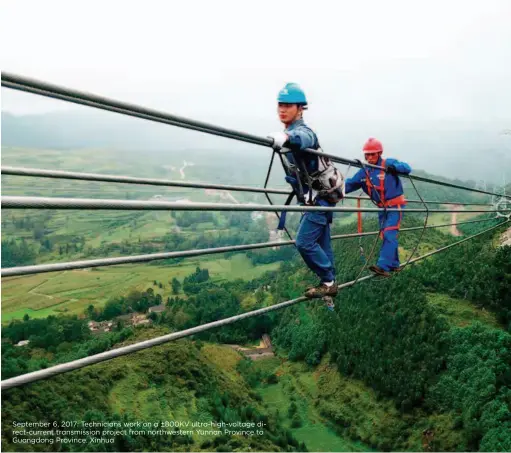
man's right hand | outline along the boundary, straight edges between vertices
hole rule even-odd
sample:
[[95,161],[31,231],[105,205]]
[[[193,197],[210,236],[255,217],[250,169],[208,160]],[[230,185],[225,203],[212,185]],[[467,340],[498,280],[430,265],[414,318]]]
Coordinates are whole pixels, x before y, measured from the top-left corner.
[[298,182],[296,178],[292,176],[286,175],[285,178],[286,182],[292,185],[296,185]]
[[281,149],[288,140],[289,139],[288,135],[283,132],[276,132],[271,134],[267,137],[273,139],[273,142],[272,147],[275,149]]

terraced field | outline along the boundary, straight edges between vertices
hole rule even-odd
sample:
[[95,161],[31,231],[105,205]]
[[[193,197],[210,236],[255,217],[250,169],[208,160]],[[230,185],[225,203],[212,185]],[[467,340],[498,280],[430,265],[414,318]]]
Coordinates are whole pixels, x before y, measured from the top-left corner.
[[[241,254],[228,259],[192,260],[169,266],[139,265],[124,265],[88,270],[77,270],[18,277],[4,278],[2,282],[2,323],[14,319],[20,319],[26,314],[33,318],[64,313],[82,313],[88,305],[101,306],[111,298],[121,296],[133,290],[144,290],[150,287],[165,298],[171,295],[170,281],[175,278],[182,282],[185,277],[193,273],[197,266],[209,269],[211,281],[228,281],[240,278],[248,280],[259,277],[266,272],[278,269],[281,263],[276,263],[254,266],[245,255]],[[164,287],[153,286],[154,280],[162,283]]]

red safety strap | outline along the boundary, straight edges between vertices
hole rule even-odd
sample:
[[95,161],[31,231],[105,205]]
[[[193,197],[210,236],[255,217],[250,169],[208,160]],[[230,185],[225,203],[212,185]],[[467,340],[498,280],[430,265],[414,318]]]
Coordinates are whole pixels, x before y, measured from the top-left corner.
[[385,202],[384,206],[387,207],[393,207],[406,204],[406,200],[403,194],[399,196]]
[[383,239],[383,236],[384,232],[392,230],[400,230],[402,218],[402,205],[398,205],[396,206],[399,211],[399,217],[398,224],[394,226],[391,226],[387,227],[380,231],[380,238]]
[[371,187],[378,191],[380,196],[379,199],[378,204],[382,203],[381,208],[385,203],[385,179],[386,173],[384,169],[385,167],[385,159],[382,159],[381,164],[382,168],[380,171],[378,179],[380,180],[378,186],[374,186],[371,180],[370,175],[367,171],[366,174],[366,184],[368,192],[369,197],[372,198],[371,196],[372,190],[371,192]]
[[[382,169],[380,171],[379,178],[379,182],[378,186],[374,186],[370,178],[370,174],[366,171],[366,184],[368,192],[369,197],[371,198],[371,187],[374,187],[375,190],[379,191],[380,199],[376,204],[380,207],[396,207],[400,211],[399,220],[397,225],[384,228],[385,229],[380,230],[380,238],[383,239],[383,233],[386,231],[395,230],[399,230],[401,225],[402,218],[402,214],[401,207],[406,204],[406,200],[403,194],[399,196],[387,201],[385,199],[385,182],[386,174],[385,170],[386,160],[382,158],[381,165]],[[359,224],[360,224],[362,218],[359,217]],[[360,217],[361,212],[359,210],[359,215]]]

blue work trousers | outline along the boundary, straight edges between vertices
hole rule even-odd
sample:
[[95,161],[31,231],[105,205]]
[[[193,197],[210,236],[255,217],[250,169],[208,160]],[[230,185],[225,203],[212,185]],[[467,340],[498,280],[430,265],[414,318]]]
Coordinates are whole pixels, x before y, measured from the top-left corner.
[[389,271],[399,267],[400,263],[398,253],[398,235],[403,215],[402,211],[405,207],[405,205],[399,205],[388,209],[399,209],[399,212],[379,212],[380,234],[383,240],[383,244],[381,248],[377,266],[386,271]]
[[296,247],[307,265],[323,282],[335,281],[335,275],[334,260],[330,234],[330,224],[327,213],[317,212],[306,212],[302,217],[296,239]]

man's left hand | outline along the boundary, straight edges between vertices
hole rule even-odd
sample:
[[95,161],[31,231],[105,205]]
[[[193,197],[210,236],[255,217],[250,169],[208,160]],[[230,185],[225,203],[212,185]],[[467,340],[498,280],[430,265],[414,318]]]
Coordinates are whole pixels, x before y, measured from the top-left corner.
[[386,168],[387,173],[391,174],[392,175],[397,176],[399,173],[395,166],[393,165],[388,165]]

